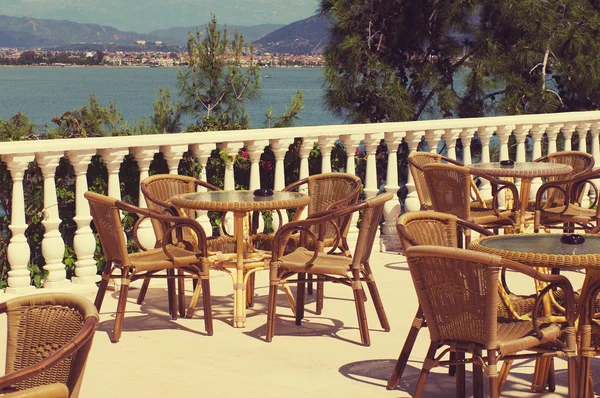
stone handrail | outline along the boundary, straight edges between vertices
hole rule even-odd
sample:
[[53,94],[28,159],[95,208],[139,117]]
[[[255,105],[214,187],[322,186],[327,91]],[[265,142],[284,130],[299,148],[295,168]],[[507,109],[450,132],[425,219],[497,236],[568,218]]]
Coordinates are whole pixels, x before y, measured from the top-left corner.
[[[566,148],[571,148],[571,137],[576,130],[583,137],[590,135],[593,158],[600,164],[600,148],[598,137],[600,122],[600,111],[564,113],[370,124],[321,126],[154,135],[5,142],[0,143],[0,157],[7,165],[13,184],[10,228],[12,233],[7,252],[9,265],[7,294],[23,294],[33,290],[27,268],[30,252],[25,235],[26,229],[23,176],[30,162],[36,160],[44,179],[45,232],[42,243],[42,252],[49,275],[43,286],[49,288],[94,287],[98,278],[94,258],[95,240],[90,227],[91,218],[88,205],[82,195],[87,189],[86,172],[92,156],[100,154],[108,169],[108,195],[120,199],[119,170],[124,157],[131,153],[139,165],[140,181],[147,177],[151,161],[157,152],[162,153],[172,174],[176,174],[178,165],[184,153],[191,151],[201,164],[205,165],[215,147],[233,156],[244,146],[250,158],[250,189],[260,188],[259,161],[265,146],[269,146],[275,155],[275,170],[274,189],[279,190],[285,187],[284,158],[290,144],[299,136],[303,139],[300,155],[300,179],[309,175],[308,156],[315,143],[319,146],[322,156],[322,172],[331,172],[331,149],[340,140],[344,145],[347,156],[346,171],[355,173],[355,149],[362,144],[367,154],[366,175],[364,190],[367,197],[377,195],[376,151],[381,140],[385,141],[389,151],[385,190],[396,195],[400,186],[398,172],[398,148],[403,141],[414,152],[424,136],[430,150],[435,151],[440,140],[445,141],[449,157],[456,158],[456,141],[460,140],[463,147],[463,163],[471,164],[470,144],[476,132],[482,144],[481,162],[490,161],[489,143],[495,133],[500,145],[500,159],[508,159],[508,139],[513,133],[517,143],[517,161],[525,161],[525,141],[528,134],[533,140],[533,159],[542,155],[541,145],[543,134],[547,133],[549,153],[557,152],[557,135],[562,132]],[[74,249],[77,256],[75,275],[71,280],[67,279],[63,262],[64,244],[58,228],[61,221],[58,214],[54,174],[61,157],[66,157],[75,170],[76,182],[75,196],[77,229],[74,240]],[[392,244],[395,240],[395,221],[400,212],[400,200],[393,200],[386,204],[382,232],[383,243]],[[407,211],[418,210],[419,204],[412,179],[409,172],[406,186],[408,193],[404,204]],[[235,189],[233,166],[226,163],[224,189]],[[146,226],[147,231],[146,242],[151,245],[153,238],[150,227]],[[579,139],[579,150],[586,151],[586,139]],[[534,180],[532,196],[540,184]],[[145,206],[144,197],[140,194],[140,206]],[[206,179],[205,167],[200,178]],[[488,194],[485,187],[481,187],[484,195]]]

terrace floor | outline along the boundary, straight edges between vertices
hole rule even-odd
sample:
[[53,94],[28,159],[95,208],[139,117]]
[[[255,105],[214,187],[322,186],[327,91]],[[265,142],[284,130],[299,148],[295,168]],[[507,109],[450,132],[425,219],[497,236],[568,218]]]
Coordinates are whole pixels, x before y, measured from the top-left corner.
[[[154,279],[142,306],[135,303],[139,289],[133,288],[130,292],[122,336],[119,343],[111,344],[109,337],[113,324],[118,292],[108,290],[101,313],[101,319],[89,357],[80,397],[87,398],[111,396],[144,397],[193,397],[201,394],[216,397],[242,396],[249,397],[328,397],[338,395],[346,397],[407,397],[412,395],[429,342],[427,329],[420,333],[400,386],[394,391],[386,391],[386,384],[404,341],[417,307],[417,302],[405,259],[402,255],[373,251],[371,262],[391,326],[391,331],[386,333],[380,327],[371,301],[366,302],[372,343],[370,347],[361,347],[351,289],[343,285],[326,284],[325,303],[322,316],[315,316],[313,296],[308,296],[306,317],[301,326],[296,326],[284,295],[279,295],[275,337],[271,343],[264,342],[268,288],[268,272],[260,272],[256,279],[256,305],[248,311],[247,328],[235,329],[231,326],[233,298],[230,279],[225,273],[213,272],[211,282],[214,322],[214,336],[206,336],[200,305],[195,318],[172,321],[167,312],[166,283]],[[504,389],[503,397],[566,397],[566,362],[556,358],[557,389],[555,393],[533,394],[529,392],[533,364],[531,360],[515,364]],[[427,380],[425,397],[445,397],[454,395],[454,378],[447,375],[446,368],[436,368]],[[526,291],[532,289],[532,282],[512,279],[508,282]],[[577,286],[584,276],[576,272],[567,272]],[[471,388],[471,371],[467,369],[468,393]],[[596,369],[596,380],[600,380],[600,369]],[[0,332],[5,333],[6,325],[0,325]],[[188,287],[188,303],[191,292],[191,283]],[[94,294],[89,292],[88,297],[93,300]]]

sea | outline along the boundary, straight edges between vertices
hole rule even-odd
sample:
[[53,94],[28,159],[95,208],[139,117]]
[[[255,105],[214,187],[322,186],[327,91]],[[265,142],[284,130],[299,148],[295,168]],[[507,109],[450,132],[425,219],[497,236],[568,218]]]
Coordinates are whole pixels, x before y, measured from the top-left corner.
[[[52,118],[82,107],[89,103],[89,96],[93,93],[102,106],[108,106],[110,101],[115,101],[118,110],[129,124],[136,123],[152,114],[155,94],[161,88],[169,87],[174,101],[178,98],[177,80],[178,68],[174,67],[163,68],[139,67],[0,67],[0,120],[7,120],[19,112],[23,112],[35,125],[53,127]],[[261,68],[261,98],[245,104],[254,128],[265,127],[267,108],[272,107],[273,116],[283,114],[298,89],[302,90],[304,101],[304,108],[295,124],[299,126],[343,124],[344,121],[328,112],[323,103],[324,81],[321,68]]]

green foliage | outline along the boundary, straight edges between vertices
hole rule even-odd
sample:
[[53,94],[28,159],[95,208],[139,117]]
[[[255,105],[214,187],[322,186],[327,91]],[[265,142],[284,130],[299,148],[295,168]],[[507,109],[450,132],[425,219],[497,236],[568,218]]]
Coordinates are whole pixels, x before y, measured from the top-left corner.
[[37,132],[36,126],[30,122],[26,116],[20,112],[7,121],[2,121],[0,124],[0,141],[15,141],[34,136]]

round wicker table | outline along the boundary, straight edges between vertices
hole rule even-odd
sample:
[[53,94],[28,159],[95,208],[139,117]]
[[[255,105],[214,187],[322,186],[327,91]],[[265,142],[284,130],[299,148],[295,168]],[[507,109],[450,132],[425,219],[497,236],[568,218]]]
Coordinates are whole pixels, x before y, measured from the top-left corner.
[[512,177],[521,179],[520,198],[520,213],[521,225],[525,225],[525,212],[528,205],[532,179],[539,177],[544,177],[565,175],[570,173],[574,170],[570,165],[555,163],[533,162],[516,162],[511,166],[503,166],[498,162],[490,162],[488,163],[476,163],[467,166],[474,171],[479,171],[493,177]]
[[[188,209],[215,211],[226,211],[234,213],[234,235],[236,242],[235,276],[232,275],[234,291],[234,308],[233,323],[234,327],[245,327],[246,319],[246,296],[244,292],[250,275],[260,269],[267,269],[266,262],[259,258],[255,261],[247,254],[252,252],[247,231],[244,225],[247,220],[247,213],[253,211],[288,209],[295,208],[299,210],[295,214],[300,214],[306,205],[310,202],[310,198],[305,194],[293,192],[274,192],[272,196],[255,196],[252,191],[208,191],[177,195],[171,199],[171,203],[175,206]],[[262,268],[258,268],[257,264],[263,264]]]
[[[561,234],[514,234],[484,237],[471,242],[470,249],[493,254],[534,267],[549,268],[561,268],[586,269],[586,275],[580,295],[581,299],[587,296],[587,285],[600,278],[600,235],[583,235],[586,241],[582,244],[565,244],[561,242]],[[549,359],[537,359],[532,390],[540,392],[545,388],[551,363]],[[547,314],[552,314],[551,302],[544,302],[544,308]],[[583,310],[580,304],[578,311]],[[544,286],[538,286],[539,290]]]

